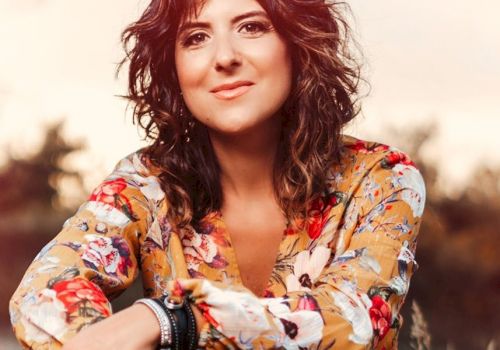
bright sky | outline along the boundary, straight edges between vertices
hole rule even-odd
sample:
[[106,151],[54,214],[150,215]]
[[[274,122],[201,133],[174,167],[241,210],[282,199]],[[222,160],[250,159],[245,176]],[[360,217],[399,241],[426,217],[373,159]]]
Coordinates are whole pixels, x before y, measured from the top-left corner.
[[[447,184],[460,185],[481,161],[500,165],[500,137],[496,137],[500,129],[500,30],[497,17],[500,12],[500,2],[492,0],[467,1],[463,0],[378,1],[350,0],[356,20],[356,29],[369,66],[367,77],[372,85],[371,95],[364,102],[364,114],[350,130],[355,135],[391,143],[392,137],[386,131],[392,126],[412,128],[435,117],[439,128],[439,138],[428,149],[430,158],[440,162]],[[114,69],[122,54],[119,40],[120,30],[136,18],[146,1],[92,0],[81,2],[62,0],[0,0],[0,163],[8,144],[15,154],[22,155],[33,150],[40,141],[42,127],[52,120],[67,118],[66,132],[67,136],[86,140],[89,150],[73,159],[73,165],[85,172],[88,186],[93,186],[124,156],[141,146],[136,128],[132,125],[130,113],[125,114],[125,103],[115,96],[125,92],[125,80],[114,80]]]

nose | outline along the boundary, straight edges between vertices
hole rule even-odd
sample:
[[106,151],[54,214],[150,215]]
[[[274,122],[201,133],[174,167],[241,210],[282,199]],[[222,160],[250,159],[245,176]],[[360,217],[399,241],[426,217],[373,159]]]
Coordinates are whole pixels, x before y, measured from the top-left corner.
[[215,61],[215,70],[219,72],[228,72],[233,71],[242,64],[242,58],[240,53],[232,41],[231,37],[222,37],[217,42],[216,49],[214,61]]

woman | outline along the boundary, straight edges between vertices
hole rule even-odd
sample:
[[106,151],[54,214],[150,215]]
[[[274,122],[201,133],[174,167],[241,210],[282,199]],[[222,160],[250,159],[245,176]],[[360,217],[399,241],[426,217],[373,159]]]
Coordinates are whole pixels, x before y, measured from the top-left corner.
[[[425,192],[421,175],[406,155],[390,147],[341,136],[342,127],[357,114],[356,102],[359,74],[348,49],[348,26],[342,18],[341,5],[323,0],[181,0],[153,0],[140,19],[123,33],[130,65],[129,99],[135,104],[135,115],[153,144],[123,159],[57,235],[36,257],[11,300],[11,317],[16,335],[25,347],[37,349],[153,349],[159,345],[209,349],[232,348],[388,349],[397,347],[396,337],[401,323],[399,312],[416,265],[414,258],[416,238],[423,211]],[[113,315],[108,300],[129,287],[141,268],[146,298]]]

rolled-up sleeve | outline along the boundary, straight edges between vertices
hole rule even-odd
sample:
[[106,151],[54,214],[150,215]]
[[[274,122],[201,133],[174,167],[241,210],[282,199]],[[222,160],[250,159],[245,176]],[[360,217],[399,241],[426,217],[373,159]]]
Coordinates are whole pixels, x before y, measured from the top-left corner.
[[151,220],[151,212],[162,193],[156,179],[150,176],[140,160],[137,152],[120,161],[114,170],[92,193],[86,202],[82,204],[76,214],[65,222],[61,231],[40,251],[27,270],[19,286],[10,300],[10,310],[11,322],[16,336],[23,347],[34,349],[58,349],[68,339],[83,328],[112,315],[110,300],[130,286],[138,274],[140,242],[146,231]]

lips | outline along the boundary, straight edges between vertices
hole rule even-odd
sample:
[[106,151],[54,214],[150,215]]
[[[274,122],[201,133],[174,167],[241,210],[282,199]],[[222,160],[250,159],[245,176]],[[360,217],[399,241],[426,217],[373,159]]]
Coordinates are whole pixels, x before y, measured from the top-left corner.
[[216,87],[210,91],[216,98],[226,100],[235,98],[240,96],[246,93],[255,83],[248,81],[238,81],[228,84],[223,84]]

